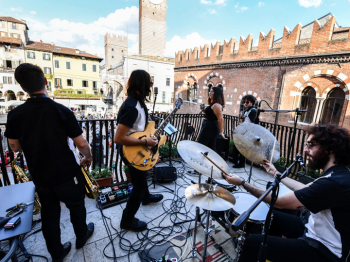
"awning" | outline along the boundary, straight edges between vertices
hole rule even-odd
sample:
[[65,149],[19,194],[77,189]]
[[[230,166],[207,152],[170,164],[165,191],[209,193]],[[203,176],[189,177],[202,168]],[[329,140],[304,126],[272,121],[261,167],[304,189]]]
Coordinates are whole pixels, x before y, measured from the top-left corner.
[[11,101],[1,102],[0,101],[0,106],[17,106],[22,104],[26,102],[24,101],[10,100]]
[[103,101],[99,100],[88,100],[68,99],[55,99],[54,101],[58,103],[62,104],[68,107],[79,107],[82,105],[89,106],[91,105],[99,107],[106,107],[106,105]]

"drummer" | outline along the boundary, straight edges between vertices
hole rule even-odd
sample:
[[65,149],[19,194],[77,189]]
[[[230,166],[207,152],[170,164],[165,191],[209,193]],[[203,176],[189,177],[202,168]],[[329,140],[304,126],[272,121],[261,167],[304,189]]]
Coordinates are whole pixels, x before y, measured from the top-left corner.
[[[301,218],[292,215],[274,211],[274,214],[267,242],[267,254],[266,259],[273,262],[304,261],[346,261],[350,256],[350,174],[348,166],[350,162],[350,135],[347,130],[333,125],[323,126],[317,125],[306,128],[308,136],[304,149],[309,161],[309,167],[314,170],[319,169],[323,170],[321,177],[308,185],[303,184],[289,178],[285,178],[281,181],[294,192],[278,197],[274,207],[281,209],[307,210]],[[252,234],[246,239],[239,262],[256,261],[264,235]],[[243,179],[233,174],[226,175],[226,180],[231,184],[240,185],[258,199],[265,191],[248,183]],[[266,160],[264,167],[269,174],[275,176],[277,172],[274,166]],[[263,200],[268,204],[271,200],[271,193]]]
[[[242,99],[242,103],[244,103],[244,110],[242,113],[241,120],[240,118],[238,124],[241,124],[242,122],[247,123],[251,123],[258,124],[259,118],[258,120],[257,113],[257,109],[253,106],[256,102],[256,98],[252,95],[245,95]],[[245,157],[241,154],[240,153],[234,145],[233,147],[232,160],[234,164],[232,168],[241,168],[245,167]]]

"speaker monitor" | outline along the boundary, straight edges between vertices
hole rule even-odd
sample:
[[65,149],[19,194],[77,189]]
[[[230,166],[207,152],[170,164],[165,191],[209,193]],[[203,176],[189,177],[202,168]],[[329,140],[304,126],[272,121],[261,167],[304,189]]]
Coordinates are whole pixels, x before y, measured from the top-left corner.
[[155,167],[154,173],[155,179],[158,182],[169,182],[174,181],[177,179],[177,175],[176,168],[174,167]]
[[226,161],[228,160],[229,153],[229,149],[230,137],[226,136],[227,140],[223,139],[221,136],[218,136],[216,142],[216,150],[219,155]]

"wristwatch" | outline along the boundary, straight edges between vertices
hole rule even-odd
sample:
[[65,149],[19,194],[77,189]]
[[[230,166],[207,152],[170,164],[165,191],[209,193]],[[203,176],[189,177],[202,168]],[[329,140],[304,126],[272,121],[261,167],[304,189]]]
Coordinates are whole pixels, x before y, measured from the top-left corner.
[[243,187],[245,186],[243,185],[247,182],[245,181],[247,180],[243,179],[240,185]]

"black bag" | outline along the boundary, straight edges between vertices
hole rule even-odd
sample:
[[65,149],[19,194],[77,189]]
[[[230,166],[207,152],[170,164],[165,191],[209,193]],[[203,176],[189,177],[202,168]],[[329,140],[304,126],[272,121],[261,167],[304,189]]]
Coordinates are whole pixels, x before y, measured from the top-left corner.
[[154,175],[155,181],[160,183],[163,182],[168,182],[175,181],[177,178],[177,172],[175,167],[171,167],[165,166],[167,167],[155,167],[154,171]]

